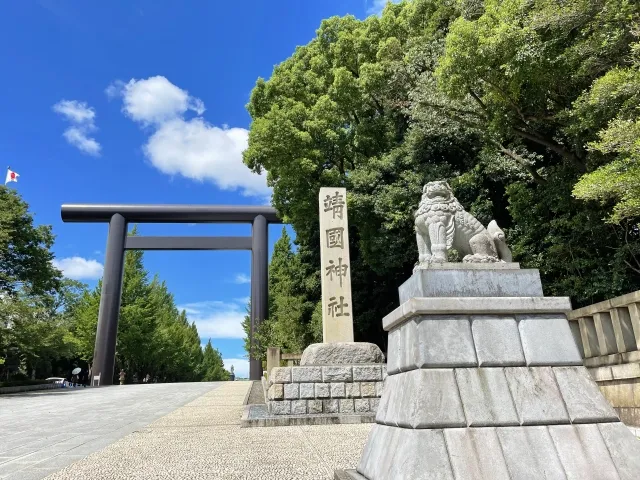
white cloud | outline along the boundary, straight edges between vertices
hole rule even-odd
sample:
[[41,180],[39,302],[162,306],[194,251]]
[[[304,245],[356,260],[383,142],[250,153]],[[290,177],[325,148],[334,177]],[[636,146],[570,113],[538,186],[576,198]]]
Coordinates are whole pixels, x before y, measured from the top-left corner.
[[[152,165],[160,171],[169,175],[181,175],[186,178],[202,182],[209,181],[223,190],[240,190],[244,196],[270,197],[271,191],[266,184],[266,171],[259,175],[252,172],[242,161],[242,152],[248,147],[248,130],[241,128],[218,127],[210,124],[202,116],[205,110],[204,102],[178,87],[161,75],[139,80],[133,79],[126,83],[119,81],[112,83],[106,90],[108,97],[121,96],[123,101],[122,111],[129,117],[143,126],[150,126],[154,129],[143,148],[143,152]],[[184,117],[189,112],[196,115],[191,118]]]
[[109,97],[122,96],[123,100],[123,112],[135,121],[145,124],[161,124],[168,120],[179,118],[190,109],[198,115],[202,115],[205,110],[204,103],[200,99],[190,96],[187,91],[181,89],[162,76],[156,76],[140,80],[132,79],[126,84],[120,81],[116,81],[106,88],[106,92]]
[[251,278],[247,275],[242,273],[239,273],[235,275],[234,279],[234,283],[239,284],[246,284],[251,282]]
[[88,137],[83,129],[75,127],[70,127],[62,134],[68,142],[83,152],[95,156],[99,155],[101,147],[99,143],[93,138]]
[[185,310],[188,318],[190,322],[195,322],[201,339],[218,338],[228,338],[243,339],[245,335],[242,324],[245,314],[244,308],[237,304],[218,301],[204,301],[177,306],[179,310]]
[[102,276],[103,270],[103,265],[95,260],[75,256],[53,261],[53,265],[58,269],[62,271],[65,277],[76,280],[93,280],[98,279]]
[[90,132],[97,130],[94,122],[96,115],[94,109],[88,106],[86,102],[80,102],[76,100],[61,100],[52,107],[54,111],[73,124],[65,130],[63,135],[67,142],[81,151],[89,155],[96,156],[100,155],[101,146],[95,139],[89,136]]
[[230,371],[231,366],[233,365],[236,378],[249,378],[249,363],[248,359],[238,358],[233,358],[229,359],[223,359],[224,367],[225,369]]
[[241,304],[246,307],[246,306],[250,301],[250,296],[248,296],[244,297],[236,298],[233,300]]

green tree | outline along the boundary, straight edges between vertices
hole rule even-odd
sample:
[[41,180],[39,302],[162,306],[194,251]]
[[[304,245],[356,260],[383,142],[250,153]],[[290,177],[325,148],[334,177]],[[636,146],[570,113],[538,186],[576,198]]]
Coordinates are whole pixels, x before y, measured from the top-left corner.
[[0,291],[4,294],[12,294],[21,289],[31,294],[53,294],[60,288],[61,272],[54,267],[52,263],[54,256],[50,250],[55,240],[50,226],[44,225],[34,226],[33,217],[29,210],[28,205],[15,190],[0,185],[0,254]]
[[224,381],[229,380],[229,372],[224,369],[224,364],[220,352],[216,349],[214,349],[211,343],[211,339],[210,338],[204,349],[202,364],[203,374],[203,381]]
[[[199,381],[202,375],[202,364],[203,354],[198,333],[195,324],[189,324],[185,311],[179,312],[175,305],[174,297],[168,290],[167,285],[156,276],[150,282],[148,273],[144,266],[143,253],[135,250],[126,252],[124,264],[123,287],[116,350],[116,367],[114,375],[122,368],[127,372],[126,382],[131,382],[135,373],[140,382],[147,374],[162,381]],[[80,357],[90,363],[93,356],[102,282],[91,292],[85,292],[73,310],[72,330]],[[130,234],[137,235],[137,230],[134,226]]]
[[49,374],[52,369],[52,362],[73,352],[73,344],[70,340],[64,315],[64,308],[74,303],[68,284],[62,281],[61,272],[53,266],[53,254],[50,250],[54,240],[50,225],[35,226],[28,205],[15,190],[0,186],[0,360],[0,374],[6,377],[18,373],[33,377]]
[[[319,323],[320,264],[317,196],[320,186],[346,186],[348,191],[352,283],[356,338],[385,344],[379,318],[397,305],[397,288],[409,275],[416,259],[412,212],[417,206],[422,185],[429,180],[448,179],[458,199],[485,224],[493,218],[505,229],[517,261],[540,269],[546,294],[570,295],[579,306],[640,288],[640,276],[636,259],[640,244],[635,211],[636,165],[632,130],[621,145],[616,125],[630,126],[637,118],[637,92],[634,59],[637,51],[635,30],[640,4],[625,0],[457,1],[417,0],[388,5],[381,16],[359,21],[349,16],[324,20],[314,39],[276,67],[268,80],[258,79],[247,108],[253,118],[244,162],[256,172],[266,168],[275,206],[296,231],[299,282],[292,291],[280,277],[276,282],[314,305],[311,316],[294,314],[291,319],[302,332]],[[615,206],[612,218],[614,225],[602,221]],[[275,320],[265,334],[274,340]],[[572,195],[597,200],[601,203],[576,200]]]

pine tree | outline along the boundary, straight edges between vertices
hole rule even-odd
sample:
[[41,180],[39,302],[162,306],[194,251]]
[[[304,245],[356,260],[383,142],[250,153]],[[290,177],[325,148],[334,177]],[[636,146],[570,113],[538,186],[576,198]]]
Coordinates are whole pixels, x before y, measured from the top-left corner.
[[202,365],[204,373],[203,381],[216,381],[229,380],[229,372],[224,369],[224,364],[220,352],[212,346],[211,340],[210,338],[204,350]]

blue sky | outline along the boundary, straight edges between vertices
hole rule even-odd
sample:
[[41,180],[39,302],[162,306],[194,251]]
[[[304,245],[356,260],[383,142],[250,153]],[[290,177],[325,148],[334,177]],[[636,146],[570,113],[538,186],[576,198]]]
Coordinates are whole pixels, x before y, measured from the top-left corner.
[[[252,174],[241,162],[241,152],[245,148],[250,119],[245,107],[257,77],[269,77],[274,66],[289,57],[296,47],[311,41],[322,19],[350,13],[361,19],[380,10],[383,3],[378,0],[306,0],[217,2],[201,0],[121,0],[109,2],[85,2],[65,0],[27,0],[1,3],[0,13],[0,160],[20,174],[19,183],[11,183],[29,204],[37,222],[54,226],[56,260],[67,276],[84,281],[93,288],[101,275],[107,230],[106,224],[63,224],[60,219],[61,203],[266,204],[270,192],[263,177]],[[240,376],[248,374],[240,324],[249,294],[250,252],[145,252],[145,267],[166,281],[177,302],[197,324],[204,343],[209,338]],[[142,225],[138,226],[141,235],[250,235],[250,225]],[[270,248],[280,235],[282,226],[274,225],[269,228]]]

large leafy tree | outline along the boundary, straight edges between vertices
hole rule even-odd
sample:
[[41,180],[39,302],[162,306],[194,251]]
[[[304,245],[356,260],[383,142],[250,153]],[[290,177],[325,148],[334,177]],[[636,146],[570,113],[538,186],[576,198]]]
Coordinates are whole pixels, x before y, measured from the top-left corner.
[[[312,41],[275,68],[269,80],[258,79],[248,107],[253,120],[244,161],[255,170],[267,169],[276,209],[295,227],[300,276],[306,279],[307,290],[301,293],[309,302],[319,300],[319,243],[317,195],[320,186],[347,186],[348,194],[356,338],[384,343],[379,318],[397,304],[396,287],[409,276],[415,259],[412,213],[420,197],[421,185],[430,180],[448,179],[461,203],[485,224],[493,218],[506,230],[518,262],[541,269],[546,294],[570,295],[579,306],[640,287],[637,260],[639,244],[634,190],[637,186],[634,125],[637,119],[636,26],[640,4],[626,0],[486,0],[416,0],[387,5],[382,16],[359,21],[349,16],[324,20]],[[306,316],[298,314],[299,325],[309,324]],[[577,201],[575,196],[601,203]]]
[[15,190],[0,185],[0,243],[0,292],[7,294],[12,294],[21,289],[31,294],[53,294],[60,288],[61,274],[52,264],[54,256],[50,249],[54,241],[51,226],[41,225],[35,226],[33,216],[29,211],[28,205]]
[[19,373],[32,377],[50,374],[55,361],[63,357],[72,355],[74,347],[68,332],[66,311],[72,309],[76,303],[79,284],[62,280],[61,272],[56,269],[52,262],[54,256],[50,249],[54,240],[50,226],[40,225],[36,226],[28,205],[15,190],[0,185],[0,369],[5,377]]
[[[415,197],[427,175],[419,165],[439,160],[463,163],[473,148],[466,135],[459,139],[451,132],[443,142],[438,142],[439,133],[426,140],[419,138],[408,148],[404,143],[410,130],[410,118],[406,110],[409,90],[422,66],[413,62],[413,52],[420,48],[414,34],[438,35],[440,25],[446,24],[453,10],[444,3],[418,0],[410,4],[389,5],[381,19],[375,16],[361,22],[350,16],[324,20],[311,43],[297,49],[293,56],[276,67],[269,81],[258,79],[247,108],[253,119],[249,136],[249,146],[244,155],[245,163],[256,170],[267,169],[269,182],[274,188],[274,205],[296,230],[297,256],[300,260],[299,273],[305,279],[305,297],[316,304],[319,299],[320,271],[318,213],[318,191],[321,186],[346,186],[349,192],[352,282],[354,295],[354,320],[357,339],[381,341],[380,314],[389,310],[397,300],[396,288],[410,271],[415,260],[410,252],[411,233],[398,236],[409,224]],[[315,305],[315,319],[318,324],[321,312]],[[438,144],[437,148],[429,148],[429,142]]]

